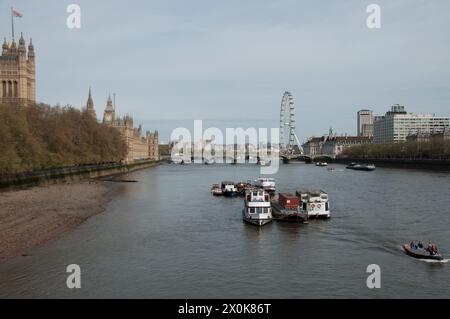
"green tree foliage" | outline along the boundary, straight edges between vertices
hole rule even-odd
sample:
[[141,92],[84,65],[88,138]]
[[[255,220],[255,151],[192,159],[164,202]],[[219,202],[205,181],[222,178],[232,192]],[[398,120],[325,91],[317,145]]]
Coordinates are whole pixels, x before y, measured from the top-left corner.
[[62,107],[57,106],[53,107],[43,104],[39,104],[34,107],[21,108],[15,105],[0,105],[0,174],[30,171],[40,169],[96,163],[119,162],[126,156],[126,145],[119,133],[116,129],[103,126],[85,112],[76,109],[70,106]]
[[343,155],[353,158],[391,159],[389,158],[406,159],[435,159],[450,160],[450,142],[441,137],[434,137],[426,141],[409,141],[401,143],[377,144],[370,144],[354,146],[344,150]]

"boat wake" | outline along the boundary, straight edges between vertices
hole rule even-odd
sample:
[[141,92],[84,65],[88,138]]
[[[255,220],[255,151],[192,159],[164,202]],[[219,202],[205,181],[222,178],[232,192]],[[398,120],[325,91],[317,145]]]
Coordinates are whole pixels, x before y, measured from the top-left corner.
[[419,260],[427,263],[438,264],[445,264],[449,262],[450,260],[449,258],[445,258],[447,259],[440,260],[424,259],[417,259]]

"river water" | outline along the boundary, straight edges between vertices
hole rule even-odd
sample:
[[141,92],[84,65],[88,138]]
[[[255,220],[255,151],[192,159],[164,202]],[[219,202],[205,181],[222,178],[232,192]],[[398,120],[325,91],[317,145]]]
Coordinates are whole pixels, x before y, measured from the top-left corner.
[[[441,298],[450,296],[450,263],[431,263],[410,258],[401,251],[401,244],[416,239],[436,241],[442,253],[450,257],[450,172],[381,168],[373,172],[346,171],[342,165],[335,165],[336,171],[301,163],[292,163],[281,167],[275,177],[279,191],[293,191],[300,187],[320,187],[329,193],[332,215],[331,220],[313,221],[306,225],[297,225],[273,222],[261,228],[243,223],[241,218],[242,198],[218,198],[210,195],[210,185],[225,180],[247,180],[259,177],[259,167],[252,165],[163,165],[129,174],[139,183],[123,183],[117,186],[114,198],[106,207],[106,211],[94,217],[61,238],[32,250],[29,256],[14,258],[0,265],[0,297],[145,298],[149,297],[170,298],[349,298],[397,298],[408,297]],[[81,289],[68,289],[66,285],[66,266],[77,263],[81,268]],[[378,264],[381,270],[381,289],[368,289],[366,284],[368,264]]]

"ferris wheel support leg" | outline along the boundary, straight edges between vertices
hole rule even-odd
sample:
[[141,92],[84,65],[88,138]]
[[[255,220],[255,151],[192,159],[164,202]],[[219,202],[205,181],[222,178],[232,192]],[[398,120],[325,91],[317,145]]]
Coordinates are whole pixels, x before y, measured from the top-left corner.
[[294,136],[298,146],[301,153],[302,154],[304,154],[304,151],[298,138],[296,134],[294,132]]

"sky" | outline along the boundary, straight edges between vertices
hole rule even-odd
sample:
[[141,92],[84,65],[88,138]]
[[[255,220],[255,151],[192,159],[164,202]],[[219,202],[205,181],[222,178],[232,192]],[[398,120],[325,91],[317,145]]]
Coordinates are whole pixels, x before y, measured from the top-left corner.
[[[97,114],[100,119],[109,93],[116,92],[117,113],[129,113],[146,128],[153,130],[161,125],[163,140],[170,132],[171,123],[187,123],[194,119],[212,119],[228,125],[260,125],[278,126],[281,99],[284,91],[291,91],[295,100],[297,125],[296,132],[302,141],[308,136],[325,134],[331,126],[338,134],[356,134],[356,112],[362,108],[373,109],[375,114],[383,114],[394,104],[399,103],[411,112],[450,115],[450,0],[354,0],[302,1],[226,0],[222,1],[178,0],[153,1],[79,0],[0,1],[0,36],[11,37],[10,6],[23,13],[23,18],[15,20],[16,35],[22,31],[27,41],[32,37],[37,60],[37,100],[52,104],[69,104],[79,107],[85,106],[89,86],[91,86]],[[81,29],[69,29],[66,25],[67,5],[77,3],[81,9]],[[381,7],[381,29],[368,29],[366,7],[373,2]]]

